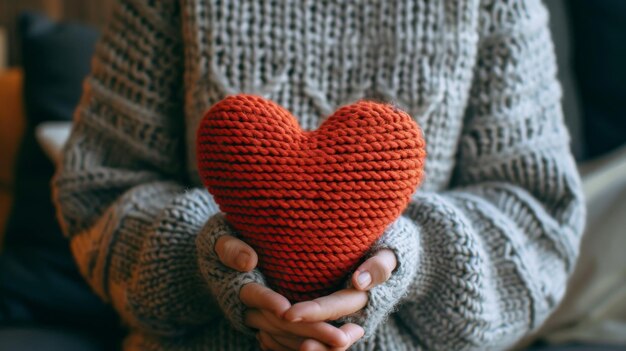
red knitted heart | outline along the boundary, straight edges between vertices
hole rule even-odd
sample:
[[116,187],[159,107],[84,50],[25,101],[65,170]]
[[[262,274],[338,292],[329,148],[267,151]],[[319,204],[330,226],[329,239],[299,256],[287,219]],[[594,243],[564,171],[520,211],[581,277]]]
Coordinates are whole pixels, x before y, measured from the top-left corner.
[[259,254],[259,267],[272,287],[292,301],[308,300],[327,294],[338,288],[388,226],[401,214],[422,178],[425,159],[425,144],[420,129],[408,114],[389,105],[363,101],[339,109],[315,131],[302,131],[296,119],[285,109],[273,102],[256,96],[238,95],[228,97],[213,106],[206,114],[197,131],[197,162],[200,176],[229,222]]

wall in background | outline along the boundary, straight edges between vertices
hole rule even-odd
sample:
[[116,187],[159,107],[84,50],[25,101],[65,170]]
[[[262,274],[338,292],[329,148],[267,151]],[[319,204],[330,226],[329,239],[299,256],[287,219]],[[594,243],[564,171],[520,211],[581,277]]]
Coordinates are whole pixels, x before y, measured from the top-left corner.
[[116,0],[0,0],[0,27],[4,27],[7,33],[8,45],[8,60],[10,65],[20,65],[19,48],[19,39],[16,32],[16,23],[19,13],[26,10],[34,10],[43,12],[56,19],[63,20],[71,20],[86,23],[102,28],[106,22],[111,11],[112,5]]

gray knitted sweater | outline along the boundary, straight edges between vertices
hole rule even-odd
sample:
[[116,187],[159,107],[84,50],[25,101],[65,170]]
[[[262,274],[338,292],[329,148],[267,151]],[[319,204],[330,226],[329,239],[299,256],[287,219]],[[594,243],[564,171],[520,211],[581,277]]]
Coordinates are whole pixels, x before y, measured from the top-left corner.
[[345,1],[124,0],[117,9],[99,45],[63,161],[54,183],[60,218],[81,271],[97,293],[115,307],[132,332],[124,345],[130,350],[246,350],[256,348],[255,341],[242,322],[243,308],[237,295],[243,283],[263,280],[261,273],[238,274],[218,264],[212,246],[218,236],[232,233],[209,194],[200,184],[195,161],[195,130],[204,111],[226,95],[241,92],[264,95],[289,109],[306,129],[314,129],[337,107],[365,98],[392,102],[411,114],[423,128],[428,152],[425,180],[402,217],[391,225],[375,248],[388,247],[395,251],[400,265],[387,283],[372,290],[367,308],[351,318],[365,327],[367,335],[354,350],[433,350],[505,349],[539,326],[559,303],[576,260],[585,214],[579,178],[568,147],[568,136],[562,120],[559,88],[546,10],[539,0],[379,0]]

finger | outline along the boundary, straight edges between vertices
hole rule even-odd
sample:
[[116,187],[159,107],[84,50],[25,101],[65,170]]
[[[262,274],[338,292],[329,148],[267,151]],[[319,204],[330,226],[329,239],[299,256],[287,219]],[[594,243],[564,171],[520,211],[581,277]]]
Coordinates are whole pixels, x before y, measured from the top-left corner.
[[349,343],[346,349],[353,345],[355,343],[364,336],[365,332],[363,328],[360,326],[356,324],[352,323],[348,323],[340,327],[340,331],[341,330],[347,335],[349,339]]
[[260,338],[259,334],[257,332],[256,337],[256,338],[259,344],[259,349],[262,351],[267,351],[270,349],[265,345],[264,345]]
[[217,239],[215,246],[215,251],[222,263],[228,267],[242,272],[246,272],[250,271],[256,267],[258,261],[258,257],[255,251],[248,245],[242,241],[232,236],[225,235]]
[[261,310],[246,310],[244,321],[245,325],[253,329],[258,329],[259,331],[263,331],[273,335],[278,335],[288,337],[294,336],[291,333],[283,330],[270,321]]
[[281,328],[293,335],[305,338],[310,338],[318,340],[323,343],[335,347],[341,347],[347,345],[349,341],[349,337],[342,330],[324,322],[306,323],[293,323],[281,320],[282,323]]
[[326,351],[330,350],[330,348],[318,341],[313,339],[306,339],[302,344],[299,350],[300,351]]
[[257,283],[248,283],[241,288],[240,293],[240,298],[243,304],[252,309],[261,309],[270,311],[280,318],[284,315],[284,313],[292,306],[285,297],[262,285]]
[[344,289],[327,296],[308,301],[298,303],[294,305],[284,314],[284,318],[289,321],[296,322],[304,321],[305,322],[318,322],[330,320],[335,320],[350,314],[357,312],[366,306],[368,299],[367,293],[353,289]]
[[278,335],[273,335],[269,334],[270,337],[283,346],[284,346],[293,350],[298,350],[305,339],[304,338],[296,337],[289,337]]
[[372,257],[365,261],[354,273],[352,277],[352,283],[357,289],[365,291],[385,282],[390,278],[397,265],[397,261],[394,252],[388,249],[385,249],[378,252]]
[[290,348],[282,345],[272,338],[269,334],[262,332],[261,332],[257,334],[257,338],[261,344],[262,345],[268,349],[274,351],[289,351],[298,350],[296,349]]
[[349,337],[342,330],[327,323],[320,322],[310,323],[293,323],[277,317],[269,312],[261,310],[248,310],[245,316],[245,324],[252,328],[268,332],[269,334],[290,337],[300,337],[304,339],[309,338],[318,340],[326,344],[336,347],[340,347],[346,345],[349,341]]
[[308,339],[303,342],[299,350],[302,351],[344,351],[351,347],[353,344],[363,337],[364,333],[363,328],[355,324],[350,323],[343,325],[340,329],[345,332],[348,336],[350,341],[346,346],[340,347],[329,347],[325,345],[317,340],[312,339]]

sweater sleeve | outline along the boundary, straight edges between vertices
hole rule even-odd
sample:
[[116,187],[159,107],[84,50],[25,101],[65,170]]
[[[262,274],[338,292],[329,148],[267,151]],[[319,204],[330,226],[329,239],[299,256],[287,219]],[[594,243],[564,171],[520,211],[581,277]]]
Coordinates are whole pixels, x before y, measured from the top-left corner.
[[[178,335],[208,322],[220,314],[218,305],[229,307],[224,313],[241,327],[241,309],[237,296],[241,284],[255,280],[256,275],[212,275],[209,282],[199,267],[218,264],[209,260],[213,250],[206,243],[214,243],[216,236],[229,233],[228,227],[217,221],[207,224],[218,212],[218,207],[205,189],[189,187],[185,178],[183,92],[183,53],[177,1],[124,0],[118,4],[109,25],[97,47],[91,74],[85,82],[84,95],[75,115],[75,123],[54,182],[56,203],[61,223],[82,274],[97,293],[113,305],[127,324],[144,332],[159,335]],[[230,282],[208,286],[222,279]],[[203,241],[201,250],[196,241]]]
[[376,248],[392,248],[398,257],[399,267],[388,282],[370,291],[370,302],[356,319],[364,324],[368,335],[374,336],[381,321],[389,314],[429,350],[473,350],[504,349],[541,325],[563,296],[568,276],[574,267],[584,223],[585,211],[579,175],[569,149],[569,138],[563,122],[553,46],[547,24],[547,12],[539,0],[510,1],[496,0],[483,5],[480,21],[482,30],[465,126],[460,141],[455,177],[449,190],[441,192],[417,191],[402,217],[388,229]]

